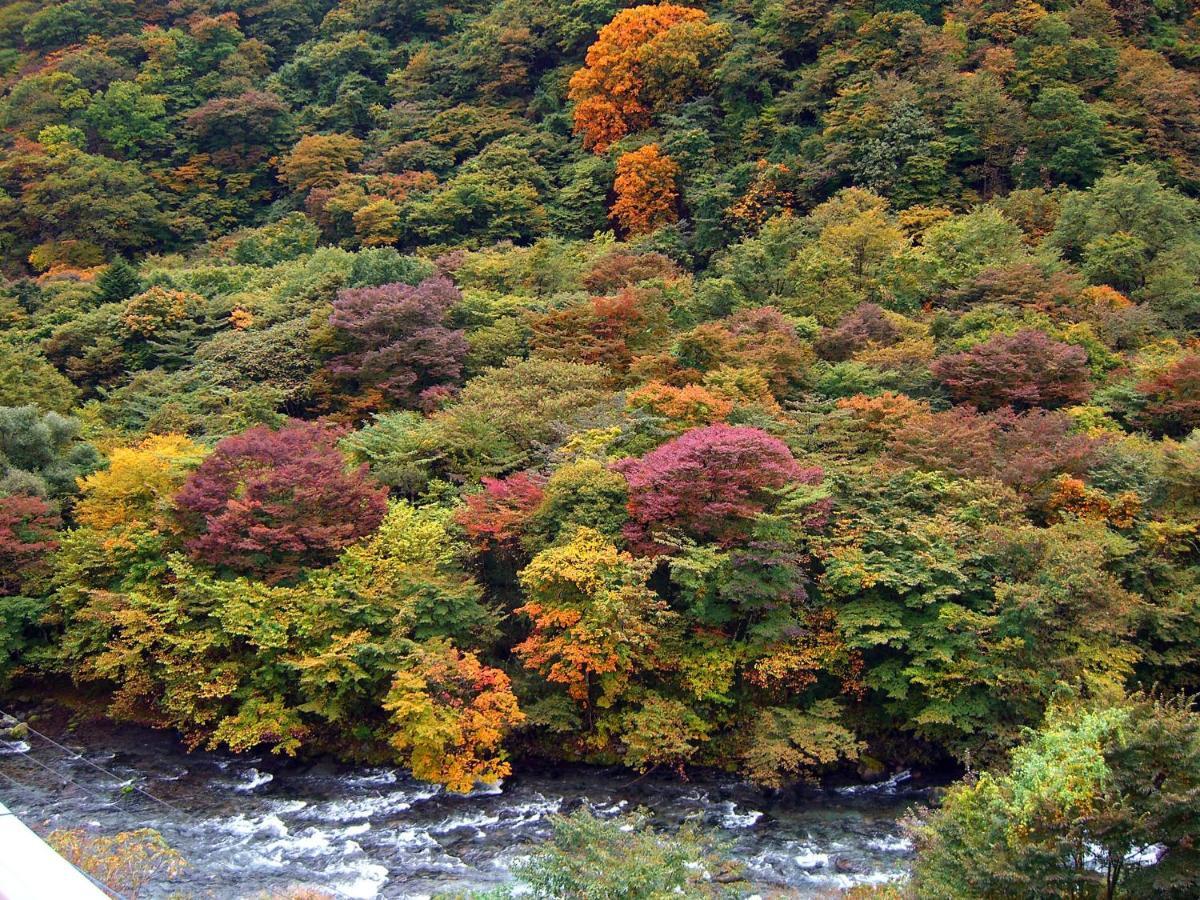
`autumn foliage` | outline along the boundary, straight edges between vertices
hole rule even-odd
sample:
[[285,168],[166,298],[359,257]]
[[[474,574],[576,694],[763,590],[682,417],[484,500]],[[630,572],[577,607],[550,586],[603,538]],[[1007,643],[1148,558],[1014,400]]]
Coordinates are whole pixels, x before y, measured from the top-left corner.
[[624,136],[648,126],[655,111],[682,101],[706,79],[708,68],[729,39],[726,27],[710,22],[704,11],[669,3],[623,9],[600,31],[597,41],[587,51],[585,65],[572,76],[569,97],[575,104],[575,130],[583,133],[585,145],[599,153]]
[[776,492],[790,484],[819,482],[823,473],[817,468],[800,466],[783,442],[757,429],[719,424],[689,431],[638,459],[623,460],[618,466],[629,482],[631,495],[629,505],[630,521],[625,534],[631,545],[644,552],[660,552],[668,546],[661,542],[671,536],[682,536],[729,545],[746,536],[748,524],[777,500]]
[[481,490],[468,496],[457,518],[471,542],[482,551],[499,551],[512,552],[519,548],[519,540],[524,533],[544,495],[545,478],[533,474],[521,472],[502,479],[483,478]]
[[1183,435],[1200,426],[1200,353],[1193,353],[1182,357],[1171,364],[1164,372],[1138,385],[1138,391],[1145,396],[1146,402],[1138,417],[1161,434]]
[[[1200,77],[1195,2],[954,0],[572,3],[520,0],[446,7],[376,0],[0,1],[0,688],[60,696],[76,687],[111,718],[176,730],[189,745],[399,765],[460,790],[508,771],[508,754],[679,772],[703,765],[780,788],[811,777],[991,766],[1072,691],[1098,706],[1153,685],[1192,696],[1200,686]],[[1091,839],[1077,846],[1077,877],[1093,878]]]
[[614,189],[616,197],[611,210],[611,216],[625,233],[635,235],[652,231],[658,227],[674,222],[678,217],[676,206],[678,199],[677,181],[680,171],[678,165],[661,151],[657,144],[649,144],[641,148],[624,154],[617,161]]
[[275,431],[260,426],[220,442],[178,492],[175,502],[189,536],[187,547],[194,558],[242,572],[255,572],[273,580],[293,575],[303,564],[330,559],[337,551],[374,530],[384,517],[386,492],[370,480],[364,467],[350,469],[336,446],[337,434],[317,424],[295,422]]
[[54,536],[61,523],[59,516],[45,500],[36,496],[17,494],[0,498],[0,596],[8,596],[19,592],[26,577],[44,561],[44,556],[58,546]]
[[397,283],[339,291],[329,323],[345,336],[353,349],[331,360],[329,369],[337,375],[353,379],[360,385],[378,388],[399,404],[413,405],[423,391],[452,384],[458,379],[468,347],[462,332],[447,327],[444,322],[447,311],[462,296],[448,279],[438,276],[426,280],[416,286]]
[[571,699],[582,706],[611,706],[627,691],[636,674],[654,666],[660,640],[660,628],[670,616],[665,603],[644,584],[650,569],[592,529],[580,528],[565,545],[544,551],[523,570],[521,578],[529,599],[517,612],[531,619],[532,631],[528,638],[513,649],[528,667],[543,674],[549,682],[563,685]]
[[970,403],[982,409],[992,409],[1006,405],[1021,407],[1041,406],[1055,407],[1085,399],[1090,389],[1087,353],[1083,348],[1056,341],[1039,330],[1023,330],[1011,335],[998,335],[966,351],[942,357],[933,362],[932,371],[958,400]]
[[502,751],[502,743],[510,729],[524,721],[507,677],[502,671],[481,664],[474,654],[461,652],[448,645],[433,645],[420,649],[410,666],[396,673],[383,704],[394,730],[390,741],[417,777],[446,785],[451,790],[467,792],[480,783],[494,783],[512,771]]

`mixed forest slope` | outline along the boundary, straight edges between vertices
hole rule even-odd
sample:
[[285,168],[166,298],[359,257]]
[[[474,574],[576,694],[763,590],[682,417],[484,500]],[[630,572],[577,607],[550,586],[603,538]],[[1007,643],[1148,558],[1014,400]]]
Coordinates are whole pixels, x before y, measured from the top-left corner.
[[0,7],[0,255],[0,678],[15,691],[68,690],[111,716],[176,729],[194,744],[395,761],[457,789],[505,775],[519,753],[650,767],[719,766],[774,786],[852,766],[997,761],[1065,695],[1103,705],[1139,688],[1200,691],[1200,27],[1186,0],[885,2],[778,0],[625,7],[611,0],[474,2],[21,0]]

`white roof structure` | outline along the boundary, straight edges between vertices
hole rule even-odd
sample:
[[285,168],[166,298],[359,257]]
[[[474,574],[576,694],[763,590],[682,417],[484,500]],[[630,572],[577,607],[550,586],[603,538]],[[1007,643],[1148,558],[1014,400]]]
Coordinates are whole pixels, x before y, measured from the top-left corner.
[[87,877],[63,858],[23,823],[6,807],[0,802],[0,900],[106,900],[107,895],[94,885]]

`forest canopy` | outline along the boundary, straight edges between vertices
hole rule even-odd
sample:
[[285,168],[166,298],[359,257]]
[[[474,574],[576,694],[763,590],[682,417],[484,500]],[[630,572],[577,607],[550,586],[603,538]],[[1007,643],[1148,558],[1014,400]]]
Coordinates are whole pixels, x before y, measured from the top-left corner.
[[[775,788],[857,767],[1033,764],[1051,743],[1082,740],[1062,722],[1023,756],[1009,753],[1067,690],[1091,704],[1084,724],[1108,740],[1136,714],[1112,712],[1138,690],[1200,692],[1200,18],[1186,0],[761,0],[702,4],[469,0],[451,6],[378,0],[19,0],[0,6],[0,682],[14,693],[51,686],[117,718],[176,730],[192,745],[396,763],[459,791],[506,776],[517,755],[672,769],[717,766]],[[1018,772],[954,794],[954,816],[1019,802],[1022,773]]]

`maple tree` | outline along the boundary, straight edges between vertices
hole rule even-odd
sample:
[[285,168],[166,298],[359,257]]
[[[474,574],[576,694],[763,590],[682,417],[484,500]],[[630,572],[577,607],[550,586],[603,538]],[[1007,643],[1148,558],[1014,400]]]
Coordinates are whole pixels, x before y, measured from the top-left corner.
[[520,472],[503,479],[482,478],[482,490],[467,496],[465,505],[457,517],[469,540],[480,550],[512,552],[519,548],[520,539],[529,526],[544,495],[545,478],[530,473]]
[[79,480],[82,497],[73,509],[75,521],[83,526],[103,530],[132,525],[148,525],[168,529],[174,528],[174,495],[182,486],[189,473],[204,459],[205,451],[182,434],[150,436],[135,447],[116,447],[108,457],[108,467]]
[[362,141],[350,135],[332,134],[328,135],[309,135],[302,138],[295,144],[279,166],[280,177],[298,192],[308,192],[315,188],[330,188],[336,186],[349,169],[363,159]]
[[588,303],[571,306],[534,319],[530,323],[532,347],[546,358],[575,360],[605,366],[617,373],[623,373],[628,369],[636,352],[653,345],[666,331],[666,318],[662,303],[654,292],[627,288],[613,296],[593,297]]
[[500,748],[508,731],[524,721],[506,675],[500,670],[482,665],[473,654],[463,653],[447,645],[427,645],[421,648],[409,666],[395,675],[383,703],[393,730],[389,741],[417,777],[444,784],[450,789],[465,793],[480,783],[491,784],[510,774],[511,769]]
[[174,499],[182,522],[188,534],[187,548],[194,558],[240,571],[253,571],[275,580],[295,574],[303,563],[325,559],[377,527],[385,512],[385,491],[371,482],[362,466],[351,471],[336,446],[336,433],[317,424],[296,422],[273,431],[261,425],[221,442],[188,479]]
[[415,286],[399,283],[343,290],[339,292],[329,321],[332,326],[345,334],[354,348],[349,352],[336,357],[328,364],[333,374],[354,379],[361,385],[376,387],[399,403],[412,406],[423,391],[453,383],[458,379],[468,348],[463,332],[446,327],[444,320],[448,311],[461,297],[454,285],[445,277],[434,276]]
[[1200,354],[1193,353],[1184,356],[1173,362],[1170,367],[1155,377],[1138,385],[1137,389],[1146,399],[1138,417],[1159,433],[1183,436],[1200,425]]
[[665,602],[645,585],[651,567],[616,548],[605,535],[582,526],[563,545],[542,551],[520,574],[528,599],[516,612],[532,620],[531,635],[513,649],[525,666],[541,673],[550,683],[561,684],[574,702],[586,709],[611,707],[626,693],[635,675],[655,666],[663,630],[673,618]]
[[624,531],[629,542],[644,553],[665,550],[660,538],[674,533],[730,545],[745,536],[752,520],[777,502],[777,492],[791,484],[815,484],[823,478],[820,468],[801,466],[783,442],[755,428],[719,424],[688,431],[638,459],[622,460],[617,466],[629,483],[630,497],[629,504],[630,522]]

